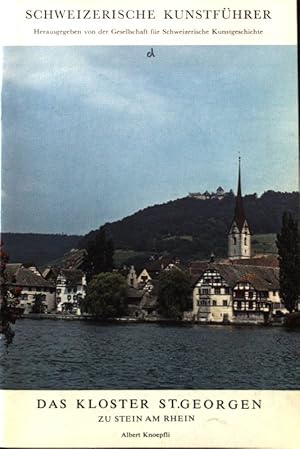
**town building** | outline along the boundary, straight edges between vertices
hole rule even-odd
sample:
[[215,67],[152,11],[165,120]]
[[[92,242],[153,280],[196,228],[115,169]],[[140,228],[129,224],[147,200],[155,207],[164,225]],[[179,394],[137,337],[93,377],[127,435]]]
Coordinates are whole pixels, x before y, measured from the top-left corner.
[[38,269],[32,264],[27,268],[22,263],[17,263],[15,264],[7,264],[5,270],[5,276],[7,284],[9,290],[12,291],[20,302],[20,307],[24,309],[25,314],[32,312],[35,302],[39,300],[42,302],[44,312],[52,312],[56,308],[55,295],[55,285],[54,283],[43,278]]
[[274,314],[287,312],[281,301],[279,289],[279,270],[277,257],[272,255],[251,257],[251,233],[244,208],[241,185],[241,161],[239,157],[237,193],[233,218],[228,235],[228,258],[215,262],[213,257],[208,261],[195,261],[190,264],[189,271],[193,281],[193,306],[192,319],[202,322],[231,323],[266,323]]
[[81,270],[69,269],[61,269],[57,277],[56,282],[56,304],[58,312],[66,312],[64,311],[74,312],[80,315],[80,305],[81,299],[85,298],[86,292],[86,287],[87,283],[85,274]]
[[211,263],[195,283],[193,287],[193,319],[202,322],[237,323],[263,323],[268,321],[271,317],[272,313],[278,310],[284,310],[280,300],[279,289],[279,269],[270,267],[241,265],[224,263]]
[[124,265],[121,270],[115,270],[125,278],[126,278],[127,285],[136,289],[138,288],[138,280],[136,271],[134,266],[132,264],[129,268],[125,265]]

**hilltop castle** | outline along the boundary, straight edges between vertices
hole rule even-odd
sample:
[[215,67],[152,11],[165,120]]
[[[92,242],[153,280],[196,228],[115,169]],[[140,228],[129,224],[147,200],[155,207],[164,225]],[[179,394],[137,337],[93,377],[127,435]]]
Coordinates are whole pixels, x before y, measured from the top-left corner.
[[223,188],[220,185],[215,192],[208,192],[207,190],[204,192],[203,193],[199,192],[195,192],[193,193],[189,192],[189,197],[194,198],[200,200],[218,199],[219,200],[223,199],[226,195],[230,194],[232,192],[225,192]]

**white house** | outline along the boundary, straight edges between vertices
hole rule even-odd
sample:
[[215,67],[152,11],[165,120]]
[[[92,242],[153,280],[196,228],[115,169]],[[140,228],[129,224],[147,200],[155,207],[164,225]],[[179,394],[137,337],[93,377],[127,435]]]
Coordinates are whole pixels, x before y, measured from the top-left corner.
[[271,267],[243,265],[224,263],[211,263],[204,272],[194,284],[193,291],[193,319],[197,321],[210,322],[245,322],[252,323],[265,322],[270,318],[273,311],[284,308],[281,303],[279,295],[279,269]]
[[30,313],[37,297],[42,299],[44,306],[44,310],[50,312],[54,310],[56,305],[55,302],[55,285],[51,282],[43,278],[40,273],[36,273],[34,268],[25,268],[23,264],[6,264],[5,275],[7,282],[8,288],[16,292],[20,302],[20,306],[24,308],[24,313]]
[[70,269],[61,269],[57,277],[56,282],[56,303],[58,312],[68,311],[73,312],[80,314],[80,300],[85,297],[86,293],[86,277],[84,273],[80,270]]

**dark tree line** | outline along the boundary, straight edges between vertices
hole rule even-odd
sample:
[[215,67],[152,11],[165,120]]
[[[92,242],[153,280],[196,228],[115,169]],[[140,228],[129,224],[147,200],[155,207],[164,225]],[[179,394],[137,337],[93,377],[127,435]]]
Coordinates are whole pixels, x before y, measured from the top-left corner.
[[[193,258],[207,258],[212,251],[220,257],[225,256],[227,251],[227,234],[233,215],[236,197],[232,194],[228,194],[223,200],[212,199],[203,201],[188,197],[162,204],[149,207],[119,221],[104,225],[104,229],[112,236],[116,249],[132,249],[136,251],[167,253],[180,256],[183,260]],[[259,198],[254,194],[245,196],[244,201],[247,218],[253,233],[277,233],[280,229],[282,216],[285,210],[296,211],[299,199],[299,193],[285,193],[268,191]],[[95,235],[97,231],[93,231],[84,237],[80,244],[84,244],[86,240]],[[181,238],[189,235],[190,239]]]
[[114,262],[113,258],[114,254],[114,247],[112,239],[108,237],[106,232],[104,228],[100,228],[99,231],[94,234],[92,238],[87,241],[86,245],[87,255],[87,259],[86,263],[88,280],[92,278],[93,276],[102,272],[111,272],[114,266]]
[[96,276],[89,282],[86,296],[82,301],[80,310],[96,315],[97,318],[103,319],[119,317],[127,314],[127,284],[125,279],[119,274],[111,273],[105,272],[107,273],[101,273]]
[[192,301],[191,297],[192,291],[190,280],[187,274],[177,269],[174,269],[169,271],[163,271],[159,277],[158,300],[159,312],[163,317],[175,319],[182,319],[184,311],[191,310],[192,308]]
[[[115,248],[149,252],[167,252],[173,255],[178,255],[183,259],[207,257],[212,250],[221,257],[226,255],[227,245],[227,235],[234,209],[235,199],[234,194],[230,194],[220,201],[216,199],[202,201],[187,197],[159,205],[149,207],[119,221],[104,225],[107,234],[113,239]],[[6,249],[9,253],[11,262],[32,261],[39,265],[51,263],[62,256],[73,247],[86,248],[88,241],[93,240],[100,231],[96,229],[83,237],[77,236],[28,234],[16,234],[12,233],[2,234]],[[281,218],[285,210],[296,211],[299,200],[299,194],[268,191],[259,198],[254,194],[245,196],[244,200],[247,217],[253,233],[278,233],[281,225]],[[186,235],[191,236],[191,240],[180,238]]]
[[300,235],[299,226],[296,219],[294,219],[291,213],[286,212],[283,216],[282,221],[282,227],[280,232],[277,236],[277,242],[279,260],[280,276],[280,293],[286,308],[289,312],[293,312],[296,309],[297,303],[300,298]]

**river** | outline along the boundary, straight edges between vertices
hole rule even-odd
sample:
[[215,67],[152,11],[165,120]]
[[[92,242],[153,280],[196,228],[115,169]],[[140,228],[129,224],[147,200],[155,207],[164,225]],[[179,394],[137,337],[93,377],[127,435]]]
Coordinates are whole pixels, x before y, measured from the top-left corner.
[[9,389],[300,389],[300,332],[287,330],[280,327],[247,327],[191,325],[182,326],[141,323],[113,324],[106,324],[78,321],[67,322],[63,321],[21,319],[14,325],[15,337],[8,346],[1,340],[0,388]]

